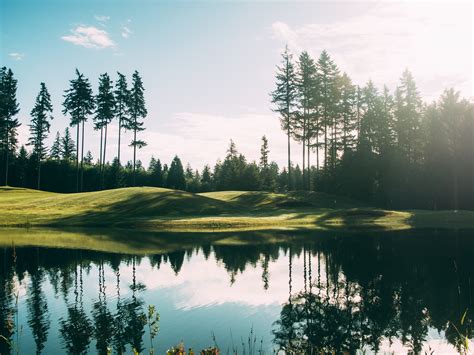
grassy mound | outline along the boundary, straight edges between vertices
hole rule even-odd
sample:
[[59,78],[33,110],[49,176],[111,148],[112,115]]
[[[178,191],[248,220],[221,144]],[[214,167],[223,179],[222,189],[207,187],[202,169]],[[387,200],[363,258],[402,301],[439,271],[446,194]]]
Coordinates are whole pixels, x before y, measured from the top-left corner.
[[354,200],[313,192],[294,192],[286,194],[242,191],[230,191],[196,194],[174,190],[148,187],[130,188],[73,194],[59,194],[19,188],[0,187],[0,227],[50,226],[57,227],[77,226],[82,227],[100,227],[158,231],[180,231],[199,232],[286,229],[387,229],[430,228],[474,228],[474,211],[389,211],[372,208]]
[[0,208],[2,217],[0,225],[26,225],[37,224],[52,225],[56,224],[67,225],[80,225],[84,224],[96,226],[130,222],[142,219],[150,219],[163,217],[217,215],[234,212],[233,206],[225,202],[194,194],[181,191],[159,188],[140,187],[72,194],[60,194],[17,188],[0,188]]

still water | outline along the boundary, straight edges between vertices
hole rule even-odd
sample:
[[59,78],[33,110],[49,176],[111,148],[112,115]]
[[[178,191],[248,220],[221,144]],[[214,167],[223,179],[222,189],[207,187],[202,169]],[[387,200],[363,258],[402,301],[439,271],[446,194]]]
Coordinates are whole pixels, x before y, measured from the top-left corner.
[[[131,244],[133,248],[122,248],[121,252],[107,251],[115,237],[100,238],[90,245],[58,248],[46,247],[45,239],[57,240],[50,230],[44,238],[39,231],[27,242],[14,245],[16,239],[8,232],[0,233],[0,336],[0,354],[16,353],[25,354],[59,354],[132,353],[132,349],[147,355],[152,347],[158,355],[181,342],[195,350],[217,345],[223,353],[270,354],[282,349],[280,353],[355,352],[452,354],[472,351],[474,328],[472,320],[474,301],[474,233],[470,231],[427,231],[421,232],[274,234],[236,234],[183,237],[179,234],[143,238],[159,241],[159,249],[140,246],[140,236],[118,236],[121,245]],[[154,306],[160,316],[158,333],[151,342],[147,318],[149,306]],[[83,234],[84,240],[95,235]]]

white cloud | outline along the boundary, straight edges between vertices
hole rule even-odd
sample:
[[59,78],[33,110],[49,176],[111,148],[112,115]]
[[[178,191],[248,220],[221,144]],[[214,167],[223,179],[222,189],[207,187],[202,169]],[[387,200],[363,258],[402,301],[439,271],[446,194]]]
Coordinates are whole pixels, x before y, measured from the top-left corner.
[[126,26],[122,26],[121,30],[121,34],[123,38],[129,38],[130,34],[132,34],[133,33],[130,28]]
[[116,46],[115,42],[110,38],[109,34],[105,31],[92,26],[85,26],[81,25],[70,31],[72,35],[62,36],[61,38],[66,41],[70,42],[76,45],[82,46],[86,48],[94,48],[98,49],[114,47]]
[[13,53],[9,53],[8,56],[12,59],[18,61],[23,59],[25,55],[23,54],[25,53],[11,52]]
[[102,22],[106,22],[110,20],[110,16],[100,15],[94,15],[94,17],[97,21]]
[[342,70],[346,71],[360,85],[371,79],[379,86],[386,84],[394,88],[403,70],[407,67],[413,72],[422,93],[428,99],[434,98],[446,87],[455,87],[468,97],[471,93],[472,74],[471,69],[472,55],[471,50],[473,45],[471,25],[473,20],[469,3],[460,3],[386,2],[377,4],[361,15],[349,17],[333,22],[312,23],[300,26],[292,26],[280,21],[272,23],[272,37],[287,45],[296,52],[306,49],[316,58],[323,49],[327,50]]

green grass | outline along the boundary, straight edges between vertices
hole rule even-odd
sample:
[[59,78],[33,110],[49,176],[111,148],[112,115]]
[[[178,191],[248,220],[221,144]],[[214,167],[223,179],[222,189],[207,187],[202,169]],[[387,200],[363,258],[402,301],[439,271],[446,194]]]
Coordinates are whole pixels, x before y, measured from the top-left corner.
[[358,201],[315,192],[295,192],[287,194],[231,191],[196,194],[181,191],[148,187],[130,188],[73,194],[59,194],[19,188],[0,187],[0,227],[31,227],[35,226],[70,227],[116,228],[149,231],[200,231],[204,232],[223,231],[290,229],[324,230],[345,229],[384,229],[393,230],[413,228],[474,228],[474,211],[392,211],[373,208]]

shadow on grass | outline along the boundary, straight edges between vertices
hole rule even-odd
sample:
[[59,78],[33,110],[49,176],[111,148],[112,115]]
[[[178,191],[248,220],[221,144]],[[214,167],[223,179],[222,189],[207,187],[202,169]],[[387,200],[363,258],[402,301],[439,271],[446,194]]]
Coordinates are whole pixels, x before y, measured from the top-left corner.
[[[315,220],[314,224],[324,229],[345,230],[363,229],[364,230],[383,230],[388,228],[377,224],[377,219],[389,216],[391,212],[382,210],[359,208],[351,209],[329,210],[325,211]],[[309,212],[303,212],[297,213],[289,219],[302,219],[313,216],[310,210]]]
[[217,215],[221,216],[239,212],[232,204],[206,197],[181,191],[168,191],[155,193],[143,192],[136,192],[130,195],[127,199],[95,208],[88,211],[71,216],[61,218],[52,223],[52,225],[71,225],[106,226],[115,225],[123,227],[127,227],[129,223],[134,224],[138,222],[156,218],[190,217],[191,216],[197,217]]

